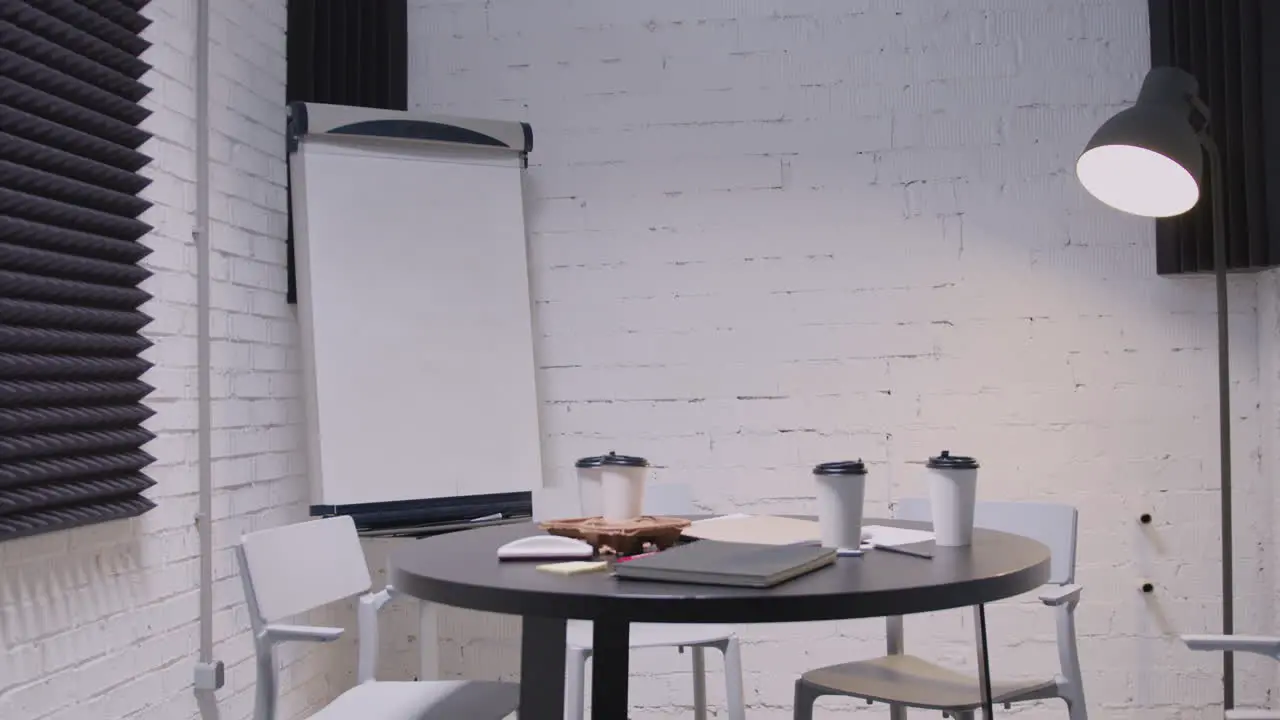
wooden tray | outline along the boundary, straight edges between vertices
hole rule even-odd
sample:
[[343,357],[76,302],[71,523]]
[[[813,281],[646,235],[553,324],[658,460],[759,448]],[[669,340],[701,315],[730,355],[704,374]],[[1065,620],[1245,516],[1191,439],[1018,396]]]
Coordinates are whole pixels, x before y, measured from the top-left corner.
[[659,550],[668,548],[674,544],[691,521],[683,518],[660,516],[644,516],[631,520],[618,522],[608,521],[598,517],[575,518],[545,521],[540,524],[541,528],[550,534],[580,539],[592,545],[603,554],[629,555],[642,552],[647,544],[655,545]]

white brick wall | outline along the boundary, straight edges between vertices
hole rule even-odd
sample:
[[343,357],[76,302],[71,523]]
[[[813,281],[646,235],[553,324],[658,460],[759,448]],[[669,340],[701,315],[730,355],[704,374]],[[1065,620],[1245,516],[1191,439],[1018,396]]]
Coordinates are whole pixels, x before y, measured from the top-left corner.
[[[144,12],[155,22],[144,34],[154,45],[146,57],[156,68],[146,79],[155,89],[145,102],[154,114],[145,124],[157,137],[144,148],[155,160],[145,171],[155,180],[145,193],[156,205],[144,218],[157,228],[144,241],[155,251],[146,261],[156,274],[145,286],[156,298],[145,307],[155,320],[145,331],[156,344],[146,355],[157,365],[147,378],[157,389],[147,401],[158,412],[148,424],[159,436],[147,449],[158,459],[149,472],[159,483],[149,494],[160,506],[140,519],[7,543],[0,547],[0,716],[6,720],[180,720],[197,714],[190,683],[198,645],[198,542],[192,519],[197,508],[196,439],[195,251],[192,241],[195,165],[195,3],[191,0],[153,0]],[[222,720],[249,718],[253,675],[247,620],[230,545],[242,532],[306,517],[294,316],[285,302],[284,0],[216,0],[213,5],[213,229],[214,495],[216,656],[227,664],[229,687],[219,694]],[[325,651],[291,654],[282,677],[285,717],[298,717],[333,694],[329,683],[347,682],[345,675],[324,673]]]
[[[570,479],[572,459],[612,448],[653,458],[663,480],[689,481],[706,510],[809,510],[813,503],[806,468],[817,461],[860,456],[870,461],[873,504],[922,491],[917,461],[945,446],[981,457],[985,498],[1062,500],[1080,507],[1081,654],[1094,717],[1220,717],[1216,656],[1190,654],[1172,636],[1218,625],[1215,334],[1211,281],[1155,277],[1152,223],[1111,212],[1084,194],[1072,175],[1074,159],[1093,128],[1134,96],[1149,60],[1144,0],[750,0],[591,0],[413,0],[411,18],[411,102],[429,111],[528,120],[534,126],[528,205],[547,465],[553,483]],[[1275,503],[1261,471],[1274,465],[1275,402],[1257,403],[1261,364],[1266,394],[1275,386],[1274,308],[1260,338],[1255,278],[1233,278],[1239,627],[1243,631],[1274,631],[1271,549]],[[790,718],[791,681],[804,668],[879,651],[882,629],[876,621],[743,628],[752,718]],[[516,672],[516,631],[481,615],[450,614],[445,669],[473,675]],[[1015,604],[993,612],[997,674],[1053,672],[1052,622],[1040,608]],[[684,658],[656,651],[637,656],[633,717],[661,717],[690,698]],[[967,617],[950,613],[908,621],[908,643],[923,654],[971,666]],[[1239,659],[1243,699],[1259,700],[1276,679],[1269,663]],[[1156,524],[1144,532],[1135,519],[1149,510]],[[1157,585],[1151,597],[1137,591],[1145,578]],[[1060,717],[1060,705],[1031,711]]]
[[[1213,292],[1208,281],[1155,278],[1150,224],[1103,210],[1075,186],[1070,164],[1091,128],[1134,95],[1146,62],[1145,2],[804,0],[715,1],[415,0],[411,23],[413,100],[429,110],[528,120],[536,127],[529,204],[548,470],[554,483],[568,480],[572,458],[614,447],[654,458],[664,479],[691,482],[704,509],[811,510],[808,464],[857,454],[873,462],[872,505],[921,491],[915,460],[946,445],[982,456],[988,498],[1059,498],[1082,508],[1080,635],[1091,712],[1097,717],[1217,717],[1216,657],[1189,655],[1169,636],[1217,626]],[[189,683],[197,645],[194,251],[190,241],[194,200],[194,1],[152,0],[152,176],[152,338],[157,510],[140,519],[0,545],[0,716],[6,720],[173,719],[197,715]],[[217,0],[214,5],[214,271],[216,634],[230,684],[218,697],[223,720],[246,719],[252,701],[251,647],[229,545],[241,532],[305,517],[295,325],[284,299],[283,0]],[[1277,415],[1277,280],[1234,279],[1240,629],[1273,631],[1273,532]],[[804,668],[878,651],[881,629],[875,620],[743,628],[752,718],[789,718],[791,679]],[[518,622],[454,610],[443,617],[445,671],[475,677],[515,677]],[[993,612],[997,673],[1052,672],[1051,622],[1034,607],[1016,603]],[[286,656],[284,715],[301,718],[350,682],[350,643]],[[690,697],[684,658],[654,650],[637,655],[633,717],[662,717]],[[911,647],[961,666],[970,664],[968,618],[950,612],[908,622]],[[392,608],[382,665],[388,677],[413,677],[412,605]],[[1260,699],[1276,678],[1269,664],[1240,658],[1245,699]],[[350,615],[333,610],[314,620],[347,625]],[[1153,511],[1156,528],[1141,532],[1133,518]],[[1143,578],[1158,585],[1153,597],[1136,592]],[[370,547],[376,568],[386,548]]]

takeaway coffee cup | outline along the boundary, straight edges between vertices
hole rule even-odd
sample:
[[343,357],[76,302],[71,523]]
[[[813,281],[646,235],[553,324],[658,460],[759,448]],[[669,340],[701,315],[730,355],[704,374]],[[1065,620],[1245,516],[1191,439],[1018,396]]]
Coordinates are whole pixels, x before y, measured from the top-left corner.
[[643,514],[644,490],[648,474],[649,463],[645,458],[621,455],[611,452],[607,455],[582,458],[576,462],[579,485],[579,499],[583,514],[590,517],[601,516],[605,521],[620,522],[635,519]]
[[942,451],[938,456],[930,458],[927,464],[932,516],[937,546],[967,546],[971,544],[973,532],[978,462],[972,457],[952,455],[949,451]]
[[866,468],[862,460],[822,463],[813,468],[813,474],[816,482],[820,537],[823,546],[842,549],[857,550],[861,544],[861,529],[865,494]]

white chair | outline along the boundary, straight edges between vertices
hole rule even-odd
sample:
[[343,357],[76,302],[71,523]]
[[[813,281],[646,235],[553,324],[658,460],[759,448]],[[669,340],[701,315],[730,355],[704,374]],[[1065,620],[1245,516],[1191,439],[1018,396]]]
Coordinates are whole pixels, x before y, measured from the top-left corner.
[[[1280,637],[1270,636],[1235,635],[1186,635],[1181,638],[1189,649],[1199,651],[1232,652],[1244,652],[1258,654],[1280,661]],[[1265,709],[1243,708],[1234,708],[1225,712],[1225,720],[1280,720],[1280,711]]]
[[[746,720],[739,644],[733,628],[729,625],[632,623],[629,629],[630,648],[674,647],[682,651],[690,647],[693,675],[694,715],[697,720],[706,720],[705,648],[714,648],[723,652],[729,720]],[[567,624],[565,720],[582,720],[585,714],[585,666],[593,651],[593,625],[591,621],[571,620]],[[695,512],[690,491],[686,484],[648,484],[645,493],[644,511],[652,515],[689,515]],[[577,487],[534,490],[533,513],[537,520],[582,516]]]
[[[975,526],[1034,538],[1049,547],[1051,554],[1050,586],[1043,588],[1039,600],[1056,611],[1057,644],[1061,674],[1051,679],[992,681],[992,700],[1000,705],[1059,697],[1066,702],[1070,720],[1087,720],[1075,632],[1074,613],[1082,588],[1073,584],[1076,552],[1077,511],[1070,506],[1038,503],[978,502],[975,514]],[[874,659],[825,667],[804,673],[796,683],[794,719],[812,720],[814,700],[823,695],[841,695],[890,704],[892,720],[905,719],[905,707],[937,709],[959,720],[972,720],[975,710],[981,707],[981,693],[977,679],[903,652],[902,617],[887,618],[888,655]],[[893,512],[897,519],[928,522],[931,518],[928,501],[919,499],[899,500]]]
[[[279,622],[326,604],[367,592],[372,583],[352,518],[344,516],[289,525],[245,535],[236,550],[254,637],[257,665],[254,720],[276,720],[277,682],[276,645],[288,641],[332,642],[342,634],[342,628],[290,625]],[[518,685],[496,682],[378,682],[373,679],[378,644],[377,611],[391,598],[391,588],[361,596],[358,608],[359,638],[358,684],[312,716],[311,720],[500,720],[516,710],[519,694]]]

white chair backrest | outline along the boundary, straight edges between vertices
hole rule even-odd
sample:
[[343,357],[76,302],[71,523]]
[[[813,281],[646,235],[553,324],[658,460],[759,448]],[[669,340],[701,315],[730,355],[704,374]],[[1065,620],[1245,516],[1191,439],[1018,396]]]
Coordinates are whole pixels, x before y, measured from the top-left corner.
[[349,516],[340,516],[278,527],[245,535],[241,543],[248,579],[262,622],[274,622],[332,602],[366,592],[371,587],[371,579],[354,523]]
[[[1046,545],[1051,551],[1050,583],[1066,584],[1074,582],[1078,511],[1069,505],[1046,503],[983,501],[977,503],[975,509],[975,526],[1032,538]],[[930,505],[928,499],[910,498],[896,501],[893,510],[894,517],[902,520],[931,522]]]
[[[535,521],[575,517],[582,517],[582,512],[576,483],[565,487],[542,488],[533,490],[532,503],[532,514]],[[693,503],[691,489],[687,484],[664,483],[647,485],[645,489],[644,512],[651,515],[684,515],[693,514],[696,510]]]

